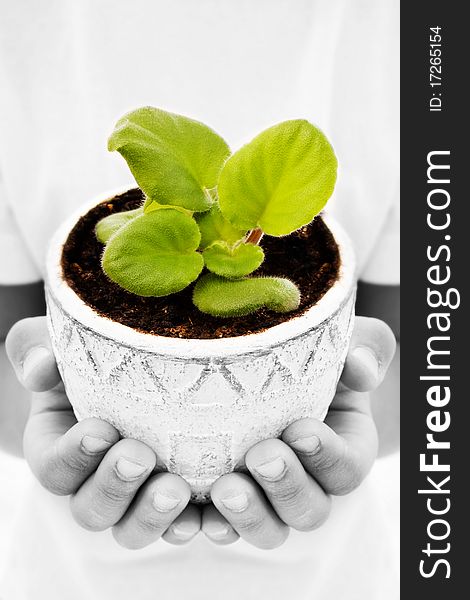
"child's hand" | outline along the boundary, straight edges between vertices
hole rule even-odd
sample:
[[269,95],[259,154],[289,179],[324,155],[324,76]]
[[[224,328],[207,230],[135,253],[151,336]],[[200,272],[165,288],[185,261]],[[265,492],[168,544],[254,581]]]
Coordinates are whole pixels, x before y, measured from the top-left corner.
[[78,523],[88,530],[99,531],[112,527],[116,539],[127,548],[141,548],[162,537],[171,543],[180,544],[188,541],[200,531],[200,511],[195,505],[189,505],[190,491],[188,484],[179,476],[168,473],[152,474],[156,459],[152,450],[141,442],[130,439],[121,439],[116,429],[100,419],[86,419],[77,423],[59,376],[52,351],[44,317],[19,321],[11,330],[6,341],[7,352],[18,377],[25,387],[34,392],[31,412],[24,435],[24,454],[33,472],[44,487],[57,495],[71,495],[71,510]]
[[360,484],[370,470],[377,453],[377,435],[371,412],[368,391],[373,391],[381,382],[394,355],[395,341],[392,332],[381,320],[357,317],[348,355],[337,393],[324,423],[314,419],[302,419],[289,426],[284,432],[281,440],[273,439],[260,442],[247,453],[245,461],[252,477],[237,472],[226,475],[216,481],[211,492],[213,505],[203,508],[202,531],[214,542],[224,544],[233,542],[240,536],[250,543],[261,548],[273,548],[285,542],[291,527],[300,531],[314,530],[327,519],[330,508],[330,495],[346,495]]
[[[193,538],[201,528],[200,510],[189,503],[189,487],[181,477],[167,473],[151,475],[155,462],[154,453],[143,443],[133,440],[120,440],[118,432],[106,422],[90,418],[77,423],[63,389],[52,352],[44,318],[22,320],[13,327],[6,341],[7,351],[20,381],[35,393],[30,417],[25,433],[25,456],[39,481],[54,494],[71,495],[72,511],[77,521],[85,528],[98,531],[112,527],[116,539],[127,548],[142,548],[160,537],[179,545]],[[358,318],[342,378],[325,423],[312,419],[298,421],[286,429],[281,440],[265,440],[247,452],[246,463],[254,479],[237,472],[224,476],[215,483],[212,492],[213,504],[203,508],[202,530],[213,541],[220,544],[231,543],[241,536],[254,545],[265,548],[278,547],[286,538],[290,527],[307,531],[318,526],[327,518],[330,502],[328,494],[345,494],[359,485],[374,461],[377,448],[376,432],[371,415],[368,394],[358,393],[374,389],[382,380],[393,355],[394,338],[387,326],[374,319]]]

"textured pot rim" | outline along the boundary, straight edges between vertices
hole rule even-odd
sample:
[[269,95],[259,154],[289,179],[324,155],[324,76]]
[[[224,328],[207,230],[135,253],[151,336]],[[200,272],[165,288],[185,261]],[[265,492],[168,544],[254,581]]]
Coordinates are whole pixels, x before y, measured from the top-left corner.
[[310,330],[324,325],[347,301],[355,286],[355,258],[350,239],[340,224],[329,214],[323,213],[322,218],[332,233],[339,248],[341,260],[339,276],[336,282],[316,304],[302,314],[261,332],[235,337],[216,339],[188,339],[174,338],[144,333],[100,315],[84,302],[65,282],[62,275],[61,259],[63,246],[70,232],[77,220],[97,204],[134,188],[125,187],[98,195],[83,205],[66,220],[56,231],[50,241],[46,264],[46,288],[65,313],[84,327],[120,344],[152,353],[178,358],[214,358],[240,355],[279,345],[302,335]]

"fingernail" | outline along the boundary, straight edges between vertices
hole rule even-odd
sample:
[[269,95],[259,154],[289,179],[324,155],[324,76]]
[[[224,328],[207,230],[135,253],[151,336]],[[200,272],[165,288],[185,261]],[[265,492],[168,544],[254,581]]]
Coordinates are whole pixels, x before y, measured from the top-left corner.
[[22,365],[23,379],[26,381],[43,362],[45,360],[50,358],[51,353],[46,347],[38,346],[33,348],[27,353],[25,357]]
[[180,499],[176,497],[168,495],[160,491],[155,491],[153,495],[153,505],[156,510],[160,512],[168,512],[177,507],[180,503]]
[[360,346],[354,349],[353,355],[356,359],[360,361],[363,366],[369,373],[371,377],[375,380],[377,380],[379,376],[379,366],[377,356],[367,347]]
[[124,480],[132,480],[137,478],[143,475],[147,471],[148,467],[137,462],[135,462],[125,458],[119,458],[116,464],[116,471],[119,477]]
[[255,467],[256,472],[264,478],[270,480],[274,481],[280,479],[284,475],[286,468],[285,462],[280,456],[270,461],[262,464]]
[[205,534],[211,539],[218,541],[226,538],[232,530],[232,529],[229,525],[225,525],[220,527],[216,529],[210,529],[205,531]]
[[317,436],[313,435],[299,438],[291,442],[288,442],[293,449],[306,454],[311,454],[316,452],[320,449],[321,443],[320,439]]
[[112,443],[104,439],[88,435],[86,435],[82,438],[81,443],[82,448],[86,453],[93,454],[97,454],[103,452],[111,447]]
[[187,528],[184,523],[178,523],[171,526],[172,531],[175,536],[182,541],[187,541],[194,537],[195,533],[194,528]]
[[228,509],[234,512],[242,512],[248,508],[248,498],[247,494],[243,492],[243,493],[239,494],[235,496],[228,497],[221,499],[222,504]]

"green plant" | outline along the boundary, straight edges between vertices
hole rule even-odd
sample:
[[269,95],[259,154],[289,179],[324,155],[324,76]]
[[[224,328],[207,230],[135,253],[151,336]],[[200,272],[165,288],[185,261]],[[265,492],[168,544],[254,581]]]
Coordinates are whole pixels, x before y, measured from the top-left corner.
[[145,197],[143,205],[135,210],[112,214],[97,223],[96,235],[105,246],[102,258],[102,267],[109,278],[128,291],[141,296],[165,296],[182,290],[197,280],[193,293],[194,304],[203,312],[220,317],[243,316],[264,307],[279,312],[295,311],[300,301],[299,289],[288,279],[250,276],[264,261],[264,252],[258,244],[264,235],[284,236],[311,222],[324,206],[333,191],[336,179],[337,161],[331,146],[322,132],[306,120],[285,121],[264,131],[232,155],[225,141],[212,130],[198,121],[150,107],[144,107],[131,112],[120,119],[109,139],[108,148],[119,152],[125,159]]

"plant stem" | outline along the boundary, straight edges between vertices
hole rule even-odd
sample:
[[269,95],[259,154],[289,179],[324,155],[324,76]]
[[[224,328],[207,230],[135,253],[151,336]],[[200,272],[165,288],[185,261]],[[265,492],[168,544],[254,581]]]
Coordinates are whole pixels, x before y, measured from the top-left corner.
[[261,228],[256,228],[252,230],[251,230],[247,236],[245,240],[245,243],[251,243],[255,245],[258,245],[262,238],[264,234]]

